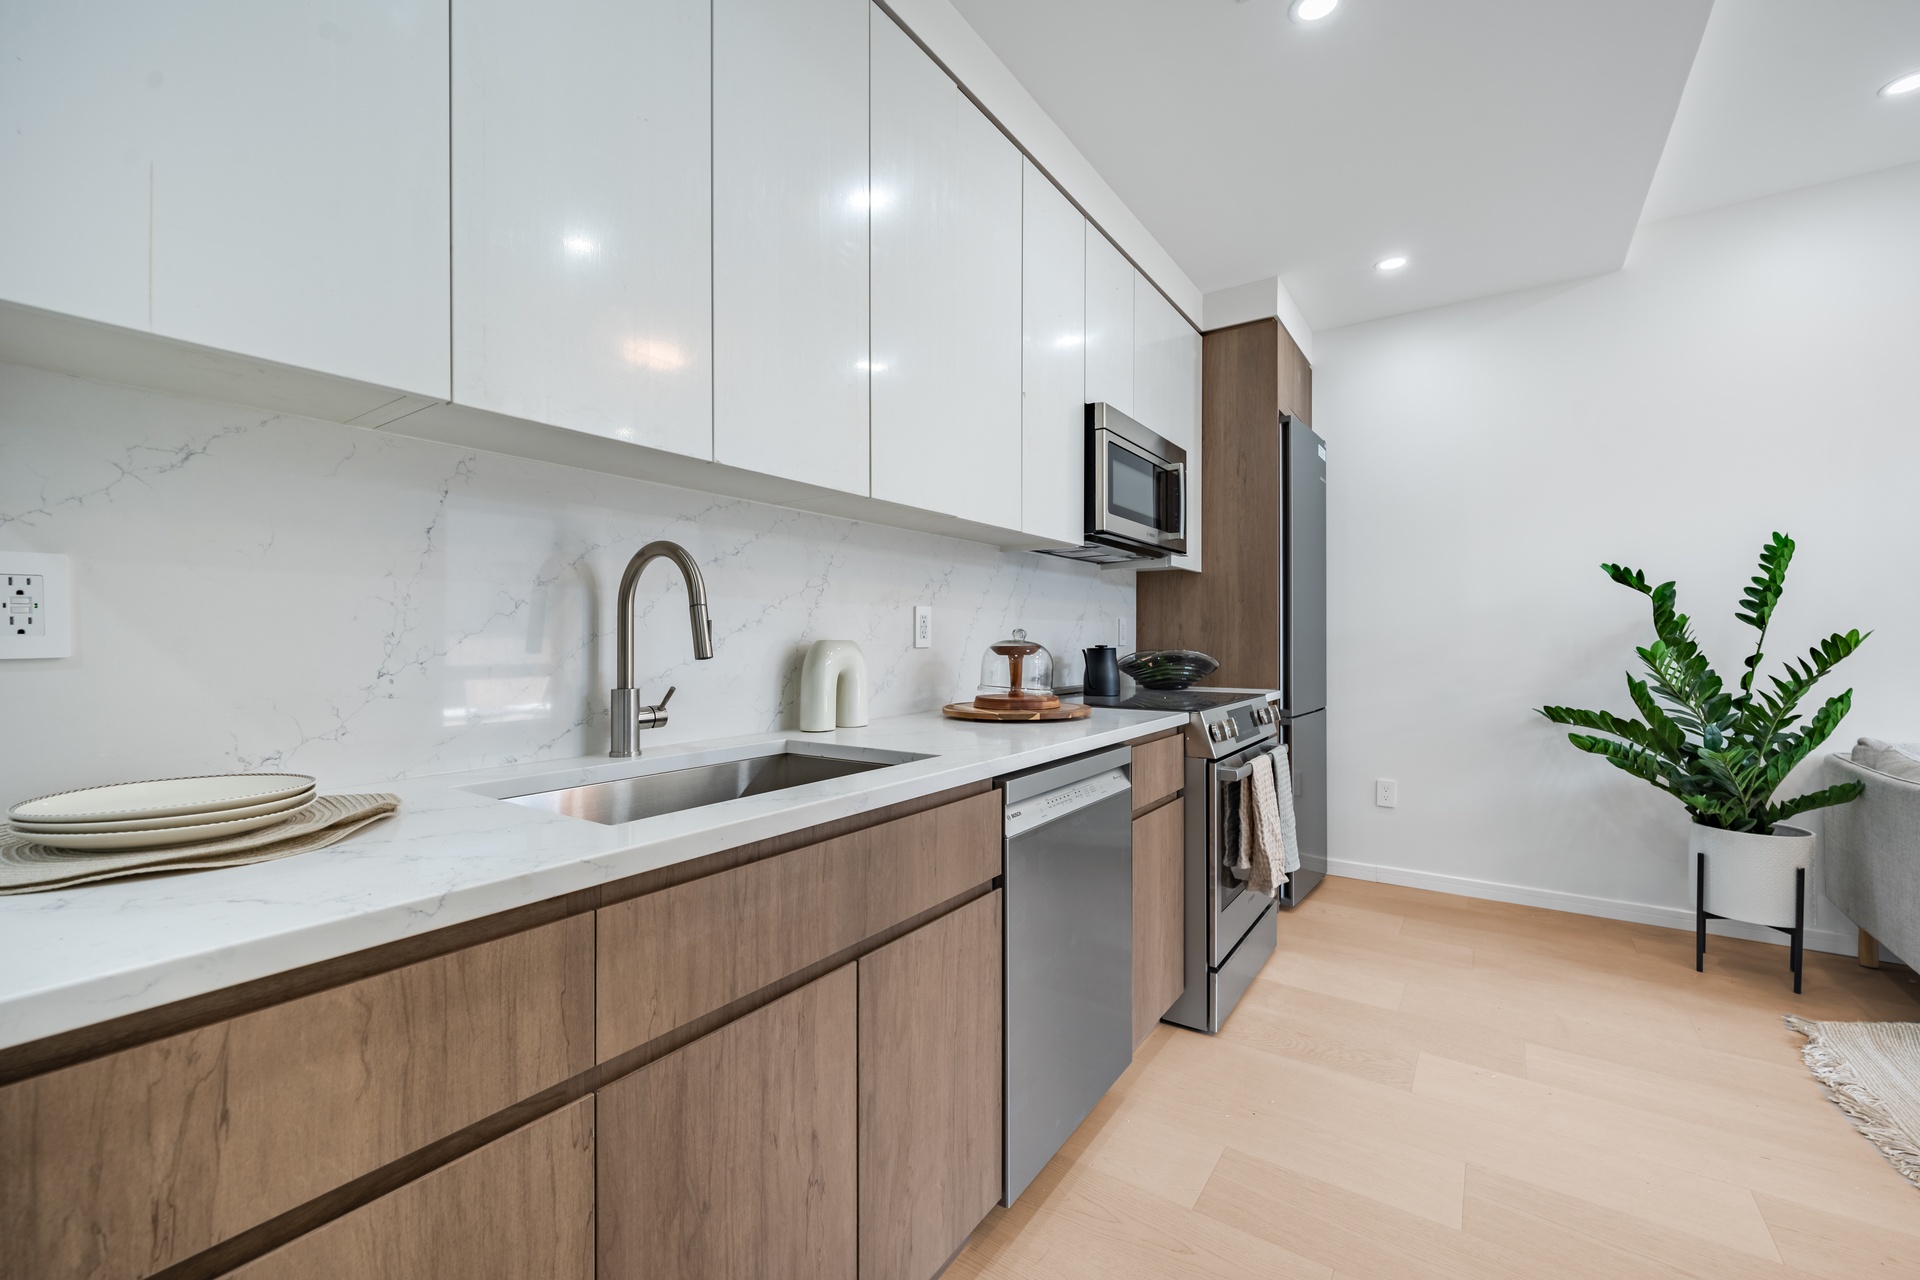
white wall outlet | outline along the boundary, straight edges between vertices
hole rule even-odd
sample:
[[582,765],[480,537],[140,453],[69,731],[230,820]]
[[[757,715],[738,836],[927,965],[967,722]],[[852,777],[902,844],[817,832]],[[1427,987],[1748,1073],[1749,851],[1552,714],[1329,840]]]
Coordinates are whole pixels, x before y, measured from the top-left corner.
[[5,625],[0,630],[0,658],[63,658],[71,655],[71,573],[67,556],[0,550],[0,609],[0,619]]
[[1375,803],[1377,807],[1390,808],[1397,807],[1397,780],[1384,779],[1376,779],[1376,788]]
[[918,605],[913,608],[913,647],[920,649],[932,647],[932,606]]

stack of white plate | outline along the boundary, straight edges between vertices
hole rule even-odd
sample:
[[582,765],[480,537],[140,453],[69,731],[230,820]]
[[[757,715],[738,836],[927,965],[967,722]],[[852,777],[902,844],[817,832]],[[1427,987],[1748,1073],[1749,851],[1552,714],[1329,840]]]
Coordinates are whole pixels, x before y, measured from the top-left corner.
[[36,798],[13,805],[8,814],[12,831],[19,837],[49,847],[73,850],[117,850],[165,847],[216,840],[287,821],[315,802],[315,778],[297,774],[239,774],[167,779],[95,787]]

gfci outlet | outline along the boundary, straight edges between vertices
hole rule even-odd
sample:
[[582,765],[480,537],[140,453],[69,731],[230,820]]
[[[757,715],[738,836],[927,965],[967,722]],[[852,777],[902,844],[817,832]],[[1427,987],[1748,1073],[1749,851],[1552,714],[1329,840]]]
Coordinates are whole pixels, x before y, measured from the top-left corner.
[[913,647],[921,649],[932,647],[932,611],[930,606],[918,605],[913,608]]
[[68,558],[61,555],[0,551],[0,605],[5,609],[0,614],[0,658],[61,658],[71,656],[71,576]]
[[1397,781],[1392,779],[1376,779],[1376,795],[1375,802],[1378,807],[1389,808],[1397,807]]

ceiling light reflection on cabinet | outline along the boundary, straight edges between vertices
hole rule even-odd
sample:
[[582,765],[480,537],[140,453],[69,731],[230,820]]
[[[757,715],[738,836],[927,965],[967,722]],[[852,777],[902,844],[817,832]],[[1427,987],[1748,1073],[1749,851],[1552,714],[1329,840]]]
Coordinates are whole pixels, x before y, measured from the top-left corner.
[[875,363],[865,360],[857,361],[856,367],[863,372],[882,373],[886,371],[888,367],[885,363]]
[[1902,96],[1920,90],[1920,72],[1914,72],[1902,76],[1885,85],[1880,91],[1880,96],[1887,97]]
[[1404,256],[1395,255],[1377,261],[1375,265],[1376,269],[1382,272],[1392,272],[1404,268],[1408,263],[1408,259]]
[[1325,18],[1334,11],[1338,4],[1338,0],[1294,0],[1289,15],[1297,22],[1313,22]]
[[594,254],[598,248],[597,243],[588,237],[580,234],[568,234],[562,238],[562,246],[572,256],[588,256]]
[[622,357],[630,364],[653,371],[668,372],[680,369],[687,364],[685,351],[675,343],[653,339],[635,339],[625,340],[621,348]]
[[847,201],[849,209],[856,211],[878,212],[887,208],[892,204],[892,194],[884,188],[862,188],[850,194]]

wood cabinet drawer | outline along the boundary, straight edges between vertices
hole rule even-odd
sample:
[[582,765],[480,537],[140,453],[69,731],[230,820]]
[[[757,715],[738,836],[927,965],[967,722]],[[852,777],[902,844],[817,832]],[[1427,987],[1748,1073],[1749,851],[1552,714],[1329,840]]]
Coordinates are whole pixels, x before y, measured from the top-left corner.
[[830,956],[992,879],[1001,868],[1001,796],[991,791],[599,909],[597,914],[598,1059],[604,1062]]
[[1133,821],[1133,1036],[1136,1049],[1184,990],[1185,867],[1184,858],[1184,796]]
[[1132,749],[1132,774],[1133,804],[1136,812],[1146,809],[1181,790],[1184,784],[1184,737],[1176,734],[1136,745]]
[[592,921],[583,914],[0,1088],[0,1275],[132,1280],[151,1274],[592,1066]]
[[594,1280],[594,1099],[587,1097],[523,1127],[228,1274],[228,1280],[578,1280]]
[[857,972],[848,964],[603,1088],[598,1095],[598,1274],[608,1280],[755,1280],[759,1277],[812,1277],[816,1280],[853,1280],[857,1273]]

